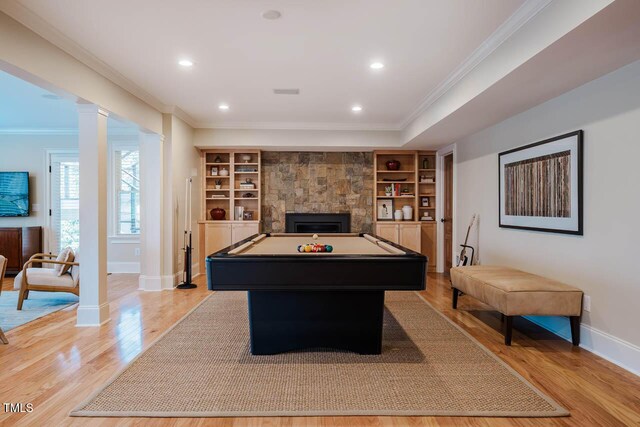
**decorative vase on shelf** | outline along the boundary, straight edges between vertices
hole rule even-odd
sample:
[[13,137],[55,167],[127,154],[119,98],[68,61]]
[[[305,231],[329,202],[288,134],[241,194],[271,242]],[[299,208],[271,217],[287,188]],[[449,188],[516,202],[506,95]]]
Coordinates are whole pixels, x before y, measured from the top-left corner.
[[408,221],[412,220],[413,216],[413,209],[411,206],[407,205],[406,205],[402,207],[403,216],[404,220],[408,220]]
[[394,211],[394,219],[397,221],[401,221],[403,217],[403,211],[399,209]]
[[251,155],[247,154],[243,154],[241,157],[242,161],[245,163],[249,163],[251,160]]
[[219,175],[222,176],[228,176],[229,174],[229,173],[228,169],[227,169],[223,167],[219,172]]
[[220,208],[215,208],[210,211],[210,213],[212,220],[224,220],[226,215],[226,211],[224,209]]
[[395,171],[400,169],[401,163],[397,160],[389,160],[385,164],[388,170],[390,170]]
[[428,169],[430,167],[428,167],[429,165],[428,158],[425,157],[423,160],[422,164],[422,168],[424,169]]

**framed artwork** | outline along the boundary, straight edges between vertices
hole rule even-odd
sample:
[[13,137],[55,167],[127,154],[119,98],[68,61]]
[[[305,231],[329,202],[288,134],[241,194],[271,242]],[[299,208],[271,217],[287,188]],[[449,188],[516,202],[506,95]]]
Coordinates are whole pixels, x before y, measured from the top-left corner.
[[377,220],[393,220],[393,199],[377,199]]
[[498,157],[499,161],[499,227],[579,235],[583,235],[583,130],[573,132],[500,153]]
[[217,166],[213,166],[212,168],[211,166],[211,176],[218,176],[218,168]]

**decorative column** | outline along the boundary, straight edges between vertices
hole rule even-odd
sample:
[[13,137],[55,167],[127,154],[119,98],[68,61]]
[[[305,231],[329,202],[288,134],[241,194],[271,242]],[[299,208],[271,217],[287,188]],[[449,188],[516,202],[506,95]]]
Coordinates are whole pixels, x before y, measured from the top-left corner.
[[173,242],[167,241],[163,234],[163,225],[165,220],[163,158],[163,135],[140,132],[140,168],[141,202],[140,206],[141,224],[141,233],[140,237],[141,249],[141,256],[139,284],[140,290],[151,291],[157,291],[173,288],[173,275],[164,275],[165,252],[167,248],[172,248]]
[[109,307],[107,296],[107,159],[107,126],[108,112],[93,104],[78,104],[79,130],[78,138],[79,144],[79,230],[80,300],[77,312],[77,326],[99,326],[110,320]]

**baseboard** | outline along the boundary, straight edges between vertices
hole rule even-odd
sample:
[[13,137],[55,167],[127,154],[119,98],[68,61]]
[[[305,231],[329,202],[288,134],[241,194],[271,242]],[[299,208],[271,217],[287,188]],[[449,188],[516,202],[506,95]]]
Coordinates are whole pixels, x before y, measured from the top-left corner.
[[91,327],[100,326],[106,323],[110,320],[109,303],[105,303],[99,306],[89,306],[80,304],[77,310],[77,320],[76,327]]
[[140,262],[107,262],[107,269],[109,273],[127,273],[140,274]]
[[[640,376],[640,347],[583,323],[580,330],[581,338],[581,342],[580,347],[585,349],[634,374]],[[566,318],[551,316],[524,316],[530,321],[550,331],[566,340],[571,341],[570,328],[568,319]]]

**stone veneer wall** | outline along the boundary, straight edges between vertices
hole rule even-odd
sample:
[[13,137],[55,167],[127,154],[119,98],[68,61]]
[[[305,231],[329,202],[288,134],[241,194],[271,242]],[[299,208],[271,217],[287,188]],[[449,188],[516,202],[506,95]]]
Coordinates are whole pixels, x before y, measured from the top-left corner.
[[373,154],[361,152],[277,152],[264,151],[262,155],[262,209],[263,231],[268,232],[285,232],[285,212],[306,213],[351,213],[351,232],[372,232],[373,206]]

